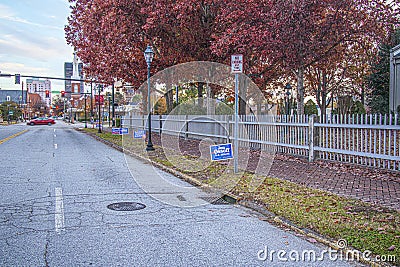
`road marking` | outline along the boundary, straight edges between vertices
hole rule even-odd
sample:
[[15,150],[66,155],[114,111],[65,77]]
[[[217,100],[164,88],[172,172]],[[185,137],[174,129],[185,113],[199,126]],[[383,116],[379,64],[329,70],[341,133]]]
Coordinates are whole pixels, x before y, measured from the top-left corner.
[[61,231],[65,230],[64,217],[64,210],[63,199],[62,188],[56,187],[55,190],[55,231],[58,233],[62,232]]
[[23,130],[23,131],[16,133],[8,137],[1,140],[0,139],[0,144],[1,144],[9,140],[22,134],[28,131],[29,130]]

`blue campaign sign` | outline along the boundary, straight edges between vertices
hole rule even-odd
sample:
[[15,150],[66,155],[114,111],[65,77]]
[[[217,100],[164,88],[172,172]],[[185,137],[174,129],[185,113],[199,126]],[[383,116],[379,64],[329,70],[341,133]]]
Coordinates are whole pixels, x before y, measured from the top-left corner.
[[232,145],[233,144],[230,143],[226,144],[214,145],[210,146],[210,152],[212,161],[216,161],[223,160],[232,159],[233,157]]
[[112,134],[115,135],[121,135],[128,134],[129,132],[128,128],[112,128]]
[[144,130],[136,130],[138,131],[134,131],[134,138],[145,138],[146,131]]
[[115,135],[120,135],[120,128],[112,128],[112,134]]

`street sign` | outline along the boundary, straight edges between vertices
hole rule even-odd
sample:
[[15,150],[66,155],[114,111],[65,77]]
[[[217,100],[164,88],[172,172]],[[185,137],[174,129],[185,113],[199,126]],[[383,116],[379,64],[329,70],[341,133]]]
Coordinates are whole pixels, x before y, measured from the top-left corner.
[[128,128],[112,128],[112,134],[115,135],[125,135],[129,133],[129,132]]
[[15,74],[15,84],[20,84],[20,80],[21,76],[20,74]]
[[230,143],[226,144],[224,144],[214,145],[210,146],[210,148],[211,160],[214,161],[225,160],[234,158],[233,157],[232,148],[232,144]]
[[241,54],[231,55],[231,72],[234,73],[242,73],[243,71],[243,55]]
[[144,139],[145,137],[146,131],[144,130],[136,130],[138,131],[134,131],[134,138],[139,139]]

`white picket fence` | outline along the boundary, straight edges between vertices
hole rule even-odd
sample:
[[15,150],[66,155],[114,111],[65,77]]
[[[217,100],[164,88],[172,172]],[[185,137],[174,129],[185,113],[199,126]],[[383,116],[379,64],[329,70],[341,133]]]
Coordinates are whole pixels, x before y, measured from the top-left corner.
[[[239,125],[239,147],[245,147],[253,149],[260,149],[280,153],[306,157],[311,161],[318,159],[350,163],[396,171],[400,171],[400,125],[398,116],[364,115],[335,115],[322,117],[310,116],[254,116],[240,116]],[[218,143],[233,142],[233,134],[234,117],[226,115],[165,115],[161,116],[152,115],[152,131],[167,134],[179,136],[188,139],[192,138],[197,139],[209,138]],[[147,129],[148,116],[137,116],[132,113],[122,118],[122,126],[134,129]]]

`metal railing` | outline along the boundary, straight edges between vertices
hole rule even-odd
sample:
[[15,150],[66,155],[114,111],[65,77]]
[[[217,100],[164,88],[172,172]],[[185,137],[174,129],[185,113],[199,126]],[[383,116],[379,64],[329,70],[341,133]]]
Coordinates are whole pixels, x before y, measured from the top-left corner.
[[[372,167],[400,171],[400,125],[398,115],[385,115],[335,115],[322,117],[310,116],[259,116],[248,115],[239,117],[239,147],[245,147],[253,149],[260,149],[297,156],[306,157],[311,161],[318,159],[335,161],[356,164]],[[152,115],[152,131],[177,136],[188,139],[198,139],[209,138],[217,143],[231,142],[233,138],[233,131],[234,117],[230,115]],[[146,129],[147,116],[137,116],[132,113],[122,118],[122,126],[134,129]]]

